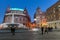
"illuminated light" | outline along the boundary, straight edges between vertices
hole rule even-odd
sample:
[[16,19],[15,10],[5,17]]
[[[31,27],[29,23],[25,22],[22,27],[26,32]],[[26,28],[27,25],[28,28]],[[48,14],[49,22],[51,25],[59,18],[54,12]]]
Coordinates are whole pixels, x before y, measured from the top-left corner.
[[10,8],[10,10],[17,10],[24,11],[24,9],[16,8]]
[[34,19],[35,22],[37,19]]

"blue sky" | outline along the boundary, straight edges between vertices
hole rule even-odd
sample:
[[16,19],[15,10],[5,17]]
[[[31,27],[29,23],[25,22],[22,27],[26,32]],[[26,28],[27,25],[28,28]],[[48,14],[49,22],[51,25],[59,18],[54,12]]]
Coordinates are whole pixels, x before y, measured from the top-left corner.
[[41,9],[41,10],[45,12],[47,8],[48,8],[58,1],[59,0],[0,0],[0,23],[4,22],[3,21],[4,15],[7,7],[10,6],[12,8],[23,8],[21,9],[27,8],[29,14],[31,19],[31,21],[33,21],[34,15],[35,12],[37,7],[39,6]]

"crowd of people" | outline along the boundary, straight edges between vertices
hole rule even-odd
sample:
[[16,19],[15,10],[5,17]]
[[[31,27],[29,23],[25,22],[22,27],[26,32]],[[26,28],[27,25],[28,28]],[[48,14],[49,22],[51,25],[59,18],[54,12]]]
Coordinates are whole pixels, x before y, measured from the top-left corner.
[[51,31],[52,31],[53,28],[51,27],[41,27],[41,32],[43,36],[43,33],[47,33]]

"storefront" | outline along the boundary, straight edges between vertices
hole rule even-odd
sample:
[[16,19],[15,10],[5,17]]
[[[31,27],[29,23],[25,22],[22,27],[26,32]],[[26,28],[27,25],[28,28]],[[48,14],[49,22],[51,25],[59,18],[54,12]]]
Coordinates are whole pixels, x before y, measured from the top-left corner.
[[60,20],[55,21],[47,22],[48,23],[48,27],[59,28],[60,28]]

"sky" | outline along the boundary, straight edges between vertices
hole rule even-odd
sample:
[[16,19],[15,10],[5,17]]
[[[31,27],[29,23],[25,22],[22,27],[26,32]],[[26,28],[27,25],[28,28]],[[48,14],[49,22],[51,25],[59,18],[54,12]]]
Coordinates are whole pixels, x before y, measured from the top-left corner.
[[57,2],[59,0],[0,0],[0,23],[2,23],[4,18],[5,12],[7,7],[10,6],[12,8],[19,8],[23,9],[26,8],[27,9],[30,16],[32,23],[34,20],[34,14],[36,10],[37,7],[40,7],[42,11],[43,12],[44,12],[51,6]]

